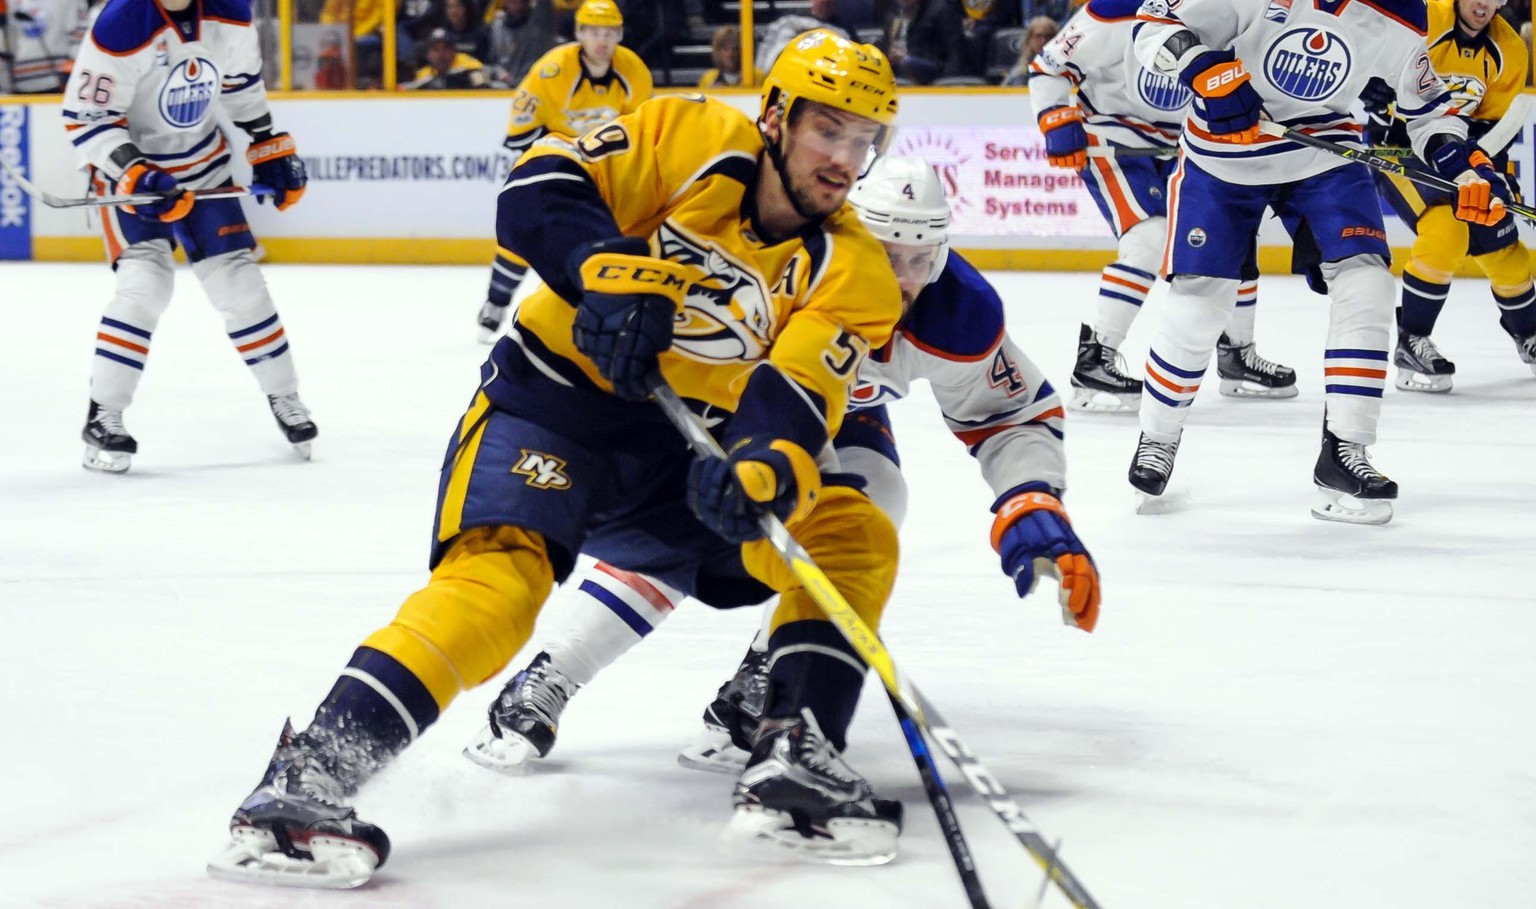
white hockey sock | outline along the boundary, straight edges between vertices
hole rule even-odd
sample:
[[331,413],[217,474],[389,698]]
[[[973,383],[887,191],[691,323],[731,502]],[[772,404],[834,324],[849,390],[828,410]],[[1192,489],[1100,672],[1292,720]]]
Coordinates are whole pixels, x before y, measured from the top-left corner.
[[624,571],[600,562],[584,570],[564,586],[563,604],[554,611],[559,623],[544,648],[560,671],[577,684],[586,685],[602,669],[614,662],[669,616],[685,595],[659,581],[636,573]]
[[1156,441],[1171,442],[1178,436],[1229,314],[1238,284],[1236,280],[1195,276],[1179,276],[1172,283],[1163,317],[1153,338],[1146,365],[1140,420],[1142,431]]
[[1102,270],[1097,300],[1096,319],[1093,328],[1100,341],[1107,346],[1117,349],[1122,345],[1145,299],[1157,281],[1156,274],[1134,268],[1117,260]]
[[254,257],[250,251],[243,250],[206,259],[192,266],[213,305],[224,317],[227,332],[236,351],[251,369],[263,393],[270,396],[288,395],[297,391],[298,379],[285,330]]
[[171,297],[174,277],[174,264],[169,245],[162,240],[130,246],[117,260],[115,295],[107,306],[98,328],[92,370],[90,395],[92,399],[108,409],[125,410],[131,403],[147,362],[152,334]]
[[1122,345],[1144,301],[1156,283],[1166,236],[1166,218],[1154,217],[1140,221],[1125,231],[1119,238],[1117,259],[1102,271],[1098,295],[1094,331],[1102,343],[1117,350]]
[[1368,445],[1375,444],[1392,341],[1395,281],[1380,257],[1364,255],[1322,265],[1332,300],[1328,335],[1324,361],[1327,426],[1339,439]]
[[1234,344],[1241,347],[1253,343],[1255,336],[1257,281],[1242,281],[1237,290],[1236,306],[1227,321],[1224,332],[1228,339]]

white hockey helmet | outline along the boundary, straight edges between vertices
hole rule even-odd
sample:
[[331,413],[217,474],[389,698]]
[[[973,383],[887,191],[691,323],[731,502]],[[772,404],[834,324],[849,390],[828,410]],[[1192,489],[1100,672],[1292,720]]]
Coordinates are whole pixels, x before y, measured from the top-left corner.
[[951,213],[942,183],[932,167],[923,158],[912,156],[881,156],[847,196],[862,222],[879,241],[896,245],[937,247],[928,284],[938,278],[947,261],[948,233]]

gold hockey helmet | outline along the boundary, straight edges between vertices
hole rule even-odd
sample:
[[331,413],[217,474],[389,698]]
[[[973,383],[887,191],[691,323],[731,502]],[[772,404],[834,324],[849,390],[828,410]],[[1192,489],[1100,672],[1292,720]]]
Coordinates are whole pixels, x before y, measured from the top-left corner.
[[622,14],[614,0],[585,0],[577,10],[575,14],[575,23],[579,26],[589,26],[622,28],[624,23]]
[[[886,56],[875,46],[851,41],[825,29],[814,29],[796,36],[774,62],[763,84],[761,116],[776,106],[781,106],[786,117],[794,103],[800,100],[813,101],[875,121],[883,127],[875,147],[882,153],[892,137],[898,107],[895,74]],[[587,0],[591,3],[607,0]]]

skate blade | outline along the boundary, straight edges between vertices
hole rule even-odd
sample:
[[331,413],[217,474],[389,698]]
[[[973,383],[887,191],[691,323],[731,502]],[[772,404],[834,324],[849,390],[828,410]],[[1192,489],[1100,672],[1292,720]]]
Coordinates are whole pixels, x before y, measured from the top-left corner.
[[1385,499],[1360,499],[1327,487],[1318,486],[1317,504],[1311,509],[1312,516],[1320,520],[1356,524],[1379,525],[1388,523],[1393,515],[1392,501]]
[[324,889],[349,889],[359,887],[370,880],[378,865],[377,856],[371,849],[353,840],[333,836],[313,835],[307,843],[313,859],[294,858],[282,853],[271,831],[252,827],[236,827],[231,830],[231,843],[224,851],[209,861],[205,870],[213,877],[236,882],[276,886]]
[[304,460],[308,461],[312,459],[312,441],[305,441],[303,442],[292,443],[292,446],[297,455]]
[[116,473],[123,473],[130,469],[132,454],[127,452],[111,452],[92,446],[88,446],[82,459],[82,466],[88,469],[101,472]]
[[1138,413],[1141,397],[1140,393],[1128,394],[1118,394],[1079,388],[1074,388],[1072,397],[1067,404],[1069,409],[1086,413]]
[[1300,391],[1293,385],[1274,387],[1244,380],[1233,380],[1221,379],[1218,392],[1223,396],[1241,399],[1287,399],[1297,397]]
[[1398,368],[1394,381],[1394,386],[1400,390],[1429,393],[1446,393],[1453,389],[1453,375],[1431,375]]
[[528,771],[530,763],[540,758],[538,751],[528,740],[514,733],[507,733],[505,737],[497,737],[491,730],[489,725],[484,725],[462,752],[467,759],[480,766],[496,772],[508,775],[521,775]]
[[679,766],[700,771],[737,775],[743,769],[749,757],[748,753],[734,745],[729,734],[719,727],[706,726],[692,742],[678,753]]
[[789,857],[805,861],[843,866],[870,866],[887,864],[896,857],[899,827],[888,820],[840,818],[827,822],[825,837],[804,837],[794,829],[793,821],[787,813],[756,807],[738,807],[723,836],[731,850],[750,857],[768,858]]

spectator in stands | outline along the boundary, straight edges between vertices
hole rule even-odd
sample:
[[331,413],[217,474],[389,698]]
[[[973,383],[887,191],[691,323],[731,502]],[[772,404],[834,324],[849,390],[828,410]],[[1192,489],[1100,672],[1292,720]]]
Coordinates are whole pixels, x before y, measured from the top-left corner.
[[723,25],[716,29],[711,41],[711,51],[714,67],[705,71],[699,80],[698,87],[704,89],[738,86],[742,84],[741,49],[741,33],[739,27],[734,25]]
[[1039,17],[1048,17],[1059,25],[1064,22],[1075,10],[1074,0],[1021,0],[1019,6],[1021,17],[1020,21],[1027,23]]
[[319,22],[323,24],[350,24],[353,33],[358,79],[357,88],[376,88],[382,77],[382,41],[380,33],[384,18],[383,0],[325,0],[319,15]]
[[[995,61],[990,60],[992,40],[998,30],[1018,25],[1022,20],[1018,16],[1020,4],[1017,0],[966,0],[961,4],[964,14],[961,20],[964,42],[964,55],[966,74],[979,77],[984,75],[988,65]],[[1030,6],[1030,0],[1021,0],[1025,7]]]
[[443,0],[443,28],[450,42],[458,52],[469,55],[482,63],[490,58],[489,36],[488,31],[482,23],[477,21],[470,4],[470,0]]
[[491,80],[499,87],[511,88],[520,84],[536,60],[556,44],[552,9],[547,0],[502,0],[490,8],[494,10],[489,29],[490,56],[484,61],[490,70]]
[[619,5],[625,21],[625,44],[636,53],[652,72],[659,84],[671,84],[670,71],[674,65],[672,53],[673,47],[683,39],[687,32],[687,13],[683,0],[620,0]]
[[896,4],[885,24],[882,45],[898,77],[915,84],[926,85],[941,77],[957,76],[962,73],[965,50],[962,21],[964,14],[948,0],[896,0]]
[[440,27],[429,34],[425,46],[426,65],[418,71],[415,79],[401,87],[408,90],[450,90],[479,89],[489,87],[489,79],[480,60],[456,50],[449,33]]
[[1020,50],[1019,58],[1002,83],[1006,86],[1023,86],[1027,84],[1030,62],[1059,31],[1059,26],[1056,20],[1044,15],[1030,19]]
[[397,61],[405,72],[409,72],[414,65],[422,59],[422,42],[443,25],[442,10],[438,0],[399,0],[396,11],[397,33]]
[[850,39],[857,40],[852,32],[837,23],[837,0],[812,0],[808,16],[796,15],[782,16],[769,23],[760,41],[755,58],[756,69],[760,72],[768,72],[779,55],[795,36],[812,29],[823,28]]

